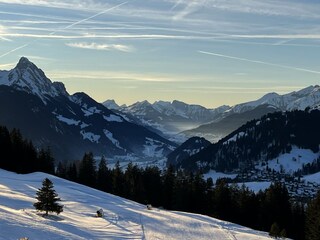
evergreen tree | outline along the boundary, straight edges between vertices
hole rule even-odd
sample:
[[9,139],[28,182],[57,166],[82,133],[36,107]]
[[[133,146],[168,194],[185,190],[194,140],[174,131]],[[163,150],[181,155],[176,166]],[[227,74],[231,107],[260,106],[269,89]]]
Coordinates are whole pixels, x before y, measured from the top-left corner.
[[319,240],[320,238],[320,192],[319,192],[314,200],[310,202],[310,203],[307,208],[306,213],[306,239],[309,240]]
[[61,178],[65,178],[66,180],[67,176],[67,173],[66,164],[65,164],[61,162],[59,162],[57,167],[56,174],[57,176]]
[[46,150],[42,149],[40,151],[38,155],[38,159],[39,163],[40,171],[51,174],[54,174],[54,159],[52,156],[50,148],[48,147]]
[[36,198],[39,201],[33,204],[33,206],[39,211],[45,211],[45,215],[47,216],[49,212],[54,212],[58,214],[62,212],[63,210],[63,205],[57,204],[59,203],[56,202],[61,201],[54,189],[53,187],[53,183],[47,178],[45,178],[42,183],[42,188],[38,189]]
[[108,187],[110,184],[111,179],[110,176],[110,172],[108,168],[107,169],[107,164],[105,159],[104,156],[102,156],[98,167],[97,176],[97,188],[103,191],[107,191],[110,190],[110,186],[108,189]]
[[162,195],[163,199],[163,206],[167,209],[172,209],[173,200],[174,190],[174,183],[176,178],[175,173],[175,171],[172,165],[170,165],[166,170],[163,175],[162,177],[163,181],[163,191]]
[[285,185],[284,185],[280,183],[275,183],[270,186],[266,191],[265,206],[264,204],[266,216],[265,218],[268,222],[266,224],[270,226],[275,222],[277,222],[278,226],[282,229],[289,229],[292,218],[291,214],[292,212],[292,208],[289,199],[289,195]]
[[71,181],[78,182],[78,173],[77,166],[75,162],[69,164],[66,172],[66,178]]
[[12,167],[11,165],[12,161],[12,144],[10,136],[10,134],[7,128],[5,127],[0,126],[0,145],[1,149],[0,160],[0,168],[2,168],[8,170],[12,170],[13,165]]
[[275,221],[271,226],[271,228],[269,232],[269,235],[276,238],[280,236],[280,230],[279,226]]
[[124,195],[124,187],[125,189],[124,182],[124,175],[121,169],[119,161],[117,161],[112,171],[112,193],[117,195],[122,196]]
[[146,167],[142,174],[144,186],[146,197],[146,201],[154,206],[162,206],[162,202],[161,195],[162,193],[161,172],[158,167],[154,166],[150,167],[149,165],[148,167]]
[[96,168],[95,163],[92,152],[88,152],[90,153],[85,153],[83,158],[81,162],[80,161],[79,174],[79,182],[83,184],[88,186],[93,187],[96,185]]

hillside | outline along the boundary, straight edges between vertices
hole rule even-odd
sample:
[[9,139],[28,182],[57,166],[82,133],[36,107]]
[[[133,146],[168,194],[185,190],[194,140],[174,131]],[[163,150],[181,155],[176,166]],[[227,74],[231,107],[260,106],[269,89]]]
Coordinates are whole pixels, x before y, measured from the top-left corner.
[[198,137],[192,137],[186,141],[178,147],[175,150],[168,154],[167,159],[167,166],[171,166],[169,165],[175,166],[182,162],[185,158],[186,159],[202,150],[206,147],[210,145],[211,143],[204,138]]
[[[147,239],[207,239],[218,240],[235,239],[242,240],[271,239],[266,233],[256,231],[234,224],[201,215],[180,212],[176,212],[157,209],[147,210],[146,206],[112,195],[105,193],[43,173],[36,173],[25,175],[20,175],[0,170],[0,222],[1,228],[0,239],[15,240],[24,237],[31,239]],[[48,218],[44,218],[36,213],[32,206],[37,189],[41,187],[42,180],[47,177],[53,181],[55,189],[61,198],[65,210],[59,215],[52,215]],[[105,218],[95,218],[94,215],[101,207],[105,213]]]
[[[222,139],[217,143],[210,146],[180,163],[180,167],[193,170],[199,168],[206,171],[213,169],[218,171],[227,172],[248,169],[252,169],[257,165],[267,167],[269,162],[272,160],[277,162],[277,158],[283,154],[290,153],[296,148],[306,149],[312,151],[315,155],[313,160],[316,160],[319,155],[319,146],[320,142],[319,131],[320,111],[315,110],[311,111],[278,112],[266,115],[258,120],[253,120],[247,123],[226,137]],[[305,158],[303,154],[300,158]],[[278,165],[278,171],[281,171]],[[299,167],[302,168],[302,163]]]

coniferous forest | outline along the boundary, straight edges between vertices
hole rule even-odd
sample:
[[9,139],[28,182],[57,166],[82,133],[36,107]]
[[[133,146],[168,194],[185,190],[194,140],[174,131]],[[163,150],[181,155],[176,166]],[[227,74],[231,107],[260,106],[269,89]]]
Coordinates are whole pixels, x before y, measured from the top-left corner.
[[100,161],[96,170],[92,153],[86,153],[80,162],[65,165],[60,162],[56,174],[61,177],[80,183],[129,199],[145,204],[152,204],[152,206],[159,207],[169,210],[176,210],[203,214],[260,230],[268,232],[274,236],[284,236],[296,239],[305,239],[305,209],[302,204],[291,202],[286,187],[280,183],[276,183],[272,185],[266,190],[256,194],[244,186],[232,185],[227,184],[223,179],[219,180],[214,186],[212,179],[204,180],[200,173],[188,173],[182,170],[177,171],[172,167],[168,167],[165,171],[161,171],[158,167],[151,167],[141,168],[130,163],[123,170],[118,162],[113,169],[109,169],[103,157]]
[[0,140],[1,150],[0,167],[6,170],[22,173],[27,173],[39,171],[55,174],[60,177],[129,199],[145,204],[151,204],[156,207],[161,207],[168,210],[176,210],[203,214],[259,230],[268,232],[273,236],[284,236],[294,239],[319,239],[320,215],[320,194],[307,205],[291,201],[286,187],[280,183],[275,183],[265,190],[255,193],[244,186],[226,183],[222,178],[214,184],[211,178],[204,180],[201,174],[177,170],[170,166],[162,172],[158,167],[151,167],[141,168],[131,163],[124,167],[117,163],[113,169],[107,168],[107,160],[103,157],[96,163],[92,153],[85,153],[82,160],[68,163],[59,163],[55,169],[53,164],[54,160],[49,150],[37,150],[30,141],[24,139],[19,131],[15,129],[9,131],[4,127],[0,127]]
[[0,168],[10,171],[21,173],[29,173],[39,171],[52,174],[54,173],[54,159],[51,153],[50,148],[44,149],[36,149],[32,142],[24,138],[18,129],[14,129],[10,131],[5,127],[0,126],[0,164]]

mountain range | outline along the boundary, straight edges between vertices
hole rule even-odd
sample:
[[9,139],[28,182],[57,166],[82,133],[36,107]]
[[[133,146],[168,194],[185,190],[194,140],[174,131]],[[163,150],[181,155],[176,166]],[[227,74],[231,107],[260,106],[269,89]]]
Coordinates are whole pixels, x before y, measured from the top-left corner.
[[[281,111],[304,110],[305,108],[316,109],[320,107],[320,89],[318,85],[308,87],[299,91],[281,95],[274,93],[270,93],[255,101],[239,104],[232,107],[224,105],[217,108],[209,109],[199,105],[189,104],[176,100],[172,102],[164,101],[157,101],[153,103],[146,101],[138,102],[128,106],[124,105],[120,106],[113,100],[107,100],[102,104],[97,102],[85,93],[77,93],[70,95],[62,82],[53,82],[47,78],[44,72],[26,58],[22,57],[14,69],[7,71],[0,71],[0,125],[6,125],[9,129],[19,128],[24,136],[32,141],[38,147],[50,147],[56,160],[72,160],[81,158],[85,152],[92,151],[96,157],[104,155],[110,159],[134,161],[163,159],[180,144],[189,138],[195,136],[205,137],[212,142],[217,142],[249,121],[260,118],[266,114]],[[200,147],[193,143],[196,149],[185,148],[184,152],[194,153],[208,144],[204,141],[199,141],[206,144]],[[182,162],[180,160],[172,162]]]
[[308,107],[313,108],[319,108],[320,104],[320,87],[317,85],[282,95],[275,93],[269,93],[257,100],[235,105],[231,107],[226,105],[221,106],[217,108],[209,109],[199,105],[191,105],[175,100],[173,102],[157,101],[152,104],[147,101],[137,102],[129,106],[124,105],[120,106],[113,100],[108,100],[103,103],[107,108],[116,110],[126,114],[131,120],[138,124],[155,129],[161,132],[164,136],[180,143],[185,140],[191,137],[196,136],[204,137],[212,142],[216,142],[232,132],[248,121],[259,118],[266,114],[278,111],[282,111],[303,110]]
[[76,93],[70,96],[61,82],[53,82],[45,76],[44,72],[26,58],[22,57],[14,69],[7,71],[0,71],[0,125],[4,125],[10,128],[19,128],[25,137],[32,140],[35,145],[39,147],[50,147],[56,159],[61,160],[72,160],[81,158],[85,152],[91,151],[97,156],[104,155],[111,158],[118,157],[130,158],[131,160],[158,157],[160,158],[171,152],[177,145],[142,126],[128,121],[118,114],[108,109],[84,93]]
[[183,102],[175,100],[171,102],[165,101],[157,101],[151,104],[147,101],[137,102],[129,106],[124,105],[120,106],[116,104],[114,100],[108,100],[103,103],[107,108],[119,111],[125,114],[128,118],[137,123],[146,127],[150,127],[161,133],[166,137],[174,141],[181,142],[188,138],[182,134],[179,135],[180,132],[187,130],[212,121],[219,118],[221,114],[230,108],[229,106],[223,106],[213,109],[208,109],[202,106],[193,104],[187,104]]

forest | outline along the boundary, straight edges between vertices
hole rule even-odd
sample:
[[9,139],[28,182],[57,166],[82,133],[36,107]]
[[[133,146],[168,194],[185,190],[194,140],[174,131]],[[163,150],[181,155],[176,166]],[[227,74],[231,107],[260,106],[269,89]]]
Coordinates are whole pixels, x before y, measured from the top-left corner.
[[145,204],[169,210],[176,210],[202,214],[235,223],[255,229],[269,232],[273,236],[285,236],[294,239],[320,239],[320,194],[306,205],[291,200],[285,186],[280,183],[274,183],[266,190],[255,193],[244,186],[226,183],[222,178],[214,184],[211,178],[205,180],[200,172],[189,172],[175,169],[170,166],[164,171],[155,166],[142,168],[130,163],[122,168],[118,162],[113,168],[108,168],[107,160],[103,157],[99,161],[95,160],[92,153],[85,153],[81,160],[67,163],[59,162],[56,168],[54,164],[54,160],[49,149],[36,149],[31,142],[23,138],[19,130],[15,129],[11,131],[4,127],[0,127],[0,143],[1,149],[0,168],[19,173],[28,173],[39,171],[51,174],[110,193]]

